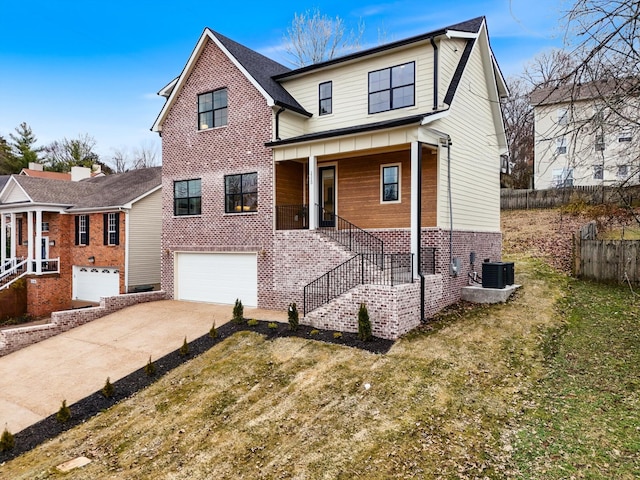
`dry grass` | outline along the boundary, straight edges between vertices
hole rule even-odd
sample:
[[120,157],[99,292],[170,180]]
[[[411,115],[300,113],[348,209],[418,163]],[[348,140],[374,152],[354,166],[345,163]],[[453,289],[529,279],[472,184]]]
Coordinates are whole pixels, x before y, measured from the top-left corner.
[[519,265],[520,281],[527,285],[512,303],[493,307],[460,307],[449,312],[433,324],[400,340],[387,355],[374,355],[354,349],[298,339],[279,339],[272,342],[254,333],[240,333],[167,375],[155,385],[79,427],[0,467],[0,478],[23,479],[56,478],[55,465],[84,454],[93,463],[63,477],[78,479],[113,478],[157,479],[262,478],[418,478],[439,475],[459,477],[509,476],[515,473],[511,455],[511,430],[528,406],[527,396],[543,373],[540,337],[555,324],[554,303],[562,291],[544,278],[554,273],[534,261],[521,261]]

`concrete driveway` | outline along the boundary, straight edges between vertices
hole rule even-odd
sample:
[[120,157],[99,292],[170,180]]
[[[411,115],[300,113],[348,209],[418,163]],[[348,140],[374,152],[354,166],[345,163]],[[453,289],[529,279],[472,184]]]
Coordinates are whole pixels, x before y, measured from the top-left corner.
[[[58,411],[63,399],[70,405],[103,387],[108,376],[114,382],[144,366],[150,357],[155,360],[179,348],[185,337],[190,341],[208,333],[214,321],[219,326],[231,320],[233,306],[164,300],[132,306],[0,358],[0,428],[6,424],[9,431],[14,434]],[[248,308],[244,307],[244,318],[287,322],[287,312]]]

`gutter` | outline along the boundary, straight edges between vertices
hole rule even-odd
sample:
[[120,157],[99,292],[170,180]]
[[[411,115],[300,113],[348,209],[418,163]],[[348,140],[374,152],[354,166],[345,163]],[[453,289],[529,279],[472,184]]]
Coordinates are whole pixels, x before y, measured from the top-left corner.
[[279,141],[281,140],[279,131],[279,127],[280,123],[279,120],[280,114],[281,114],[286,110],[284,107],[280,107],[280,109],[276,112],[275,117],[275,141]]

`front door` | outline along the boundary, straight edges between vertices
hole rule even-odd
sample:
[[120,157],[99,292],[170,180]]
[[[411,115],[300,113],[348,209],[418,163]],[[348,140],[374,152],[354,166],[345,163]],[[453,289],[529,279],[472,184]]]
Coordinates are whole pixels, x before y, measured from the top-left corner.
[[319,185],[319,199],[320,203],[319,220],[320,227],[335,227],[335,221],[336,208],[335,199],[335,169],[334,165],[329,167],[323,167],[319,168],[319,176],[320,180]]

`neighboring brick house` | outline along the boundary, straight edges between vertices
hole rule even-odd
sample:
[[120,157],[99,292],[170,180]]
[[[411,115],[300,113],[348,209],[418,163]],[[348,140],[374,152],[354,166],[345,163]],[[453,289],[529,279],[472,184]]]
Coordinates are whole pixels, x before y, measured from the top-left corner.
[[292,71],[206,27],[180,75],[158,93],[168,98],[152,129],[162,135],[163,168],[162,287],[170,297],[186,300],[233,303],[237,297],[246,305],[282,309],[295,301],[305,315],[303,322],[323,328],[354,331],[359,302],[367,303],[376,335],[394,338],[416,326],[423,319],[458,300],[470,274],[483,259],[500,260],[501,250],[499,186],[500,158],[507,150],[499,102],[507,90],[490,47],[485,19],[481,17],[431,32]]
[[637,117],[640,104],[638,95],[633,93],[638,90],[638,81],[610,79],[579,84],[572,84],[538,89],[531,94],[530,102],[534,110],[535,139],[534,162],[534,180],[536,189],[581,186],[598,186],[624,183],[631,186],[640,183],[640,166],[638,158],[638,140],[639,136]]
[[0,215],[5,221],[5,228],[0,228],[0,289],[5,288],[16,278],[25,277],[27,286],[27,312],[36,317],[71,308],[76,303],[98,303],[101,297],[153,288],[160,289],[161,167],[155,167],[118,174],[88,178],[77,182],[19,175],[11,175],[0,190]]

